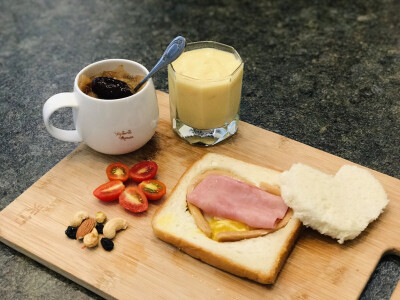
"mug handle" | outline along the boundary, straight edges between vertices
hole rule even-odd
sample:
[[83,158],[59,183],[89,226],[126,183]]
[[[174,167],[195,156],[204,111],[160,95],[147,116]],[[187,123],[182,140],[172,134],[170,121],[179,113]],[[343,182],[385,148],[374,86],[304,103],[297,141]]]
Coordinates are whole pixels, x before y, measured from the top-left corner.
[[44,123],[48,132],[54,137],[60,140],[70,142],[81,142],[82,139],[77,130],[64,130],[53,126],[50,122],[50,118],[53,113],[57,110],[61,108],[66,107],[78,108],[78,104],[76,99],[72,93],[59,93],[49,98],[45,103],[43,107],[43,115]]

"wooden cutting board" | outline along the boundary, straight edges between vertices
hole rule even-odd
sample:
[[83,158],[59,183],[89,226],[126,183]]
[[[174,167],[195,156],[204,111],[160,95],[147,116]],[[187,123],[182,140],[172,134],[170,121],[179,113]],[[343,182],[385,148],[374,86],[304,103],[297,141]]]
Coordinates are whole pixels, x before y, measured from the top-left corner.
[[[112,156],[100,154],[82,144],[47,173],[1,212],[0,233],[2,242],[104,297],[127,299],[137,298],[168,299],[190,298],[195,299],[251,299],[271,297],[277,298],[316,299],[328,298],[343,299],[354,299],[358,297],[382,255],[387,252],[400,252],[400,180],[371,170],[372,174],[382,183],[391,201],[379,219],[371,224],[358,238],[342,245],[309,229],[303,231],[274,285],[263,285],[231,275],[194,259],[156,238],[151,230],[151,218],[163,200],[152,202],[147,212],[136,215],[126,211],[116,203],[102,203],[91,194],[95,188],[106,181],[105,168],[110,163],[120,161],[130,166],[141,160],[155,160],[159,166],[157,178],[167,184],[167,196],[186,169],[206,152],[220,153],[277,170],[287,170],[293,163],[302,162],[333,174],[344,164],[353,163],[241,121],[238,133],[220,145],[209,148],[192,147],[172,133],[169,117],[168,94],[159,92],[160,119],[156,134],[144,147],[137,151],[123,156]],[[128,219],[129,229],[116,234],[114,251],[106,252],[100,247],[93,249],[82,249],[82,243],[67,238],[64,232],[73,214],[79,210],[87,210],[93,217],[97,211],[104,211],[109,218],[122,217]]]

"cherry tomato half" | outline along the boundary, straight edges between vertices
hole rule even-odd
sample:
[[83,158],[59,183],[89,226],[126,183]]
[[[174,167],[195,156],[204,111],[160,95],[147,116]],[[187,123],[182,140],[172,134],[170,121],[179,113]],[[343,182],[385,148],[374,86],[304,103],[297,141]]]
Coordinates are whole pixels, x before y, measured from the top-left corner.
[[151,179],[152,180],[147,180],[143,181],[139,184],[139,188],[141,189],[148,199],[149,200],[157,200],[161,198],[166,192],[166,188],[165,184],[157,180]]
[[158,167],[156,163],[152,161],[143,161],[136,164],[130,169],[129,176],[135,181],[140,182],[146,180],[152,179],[156,174],[158,169]]
[[106,170],[106,173],[109,180],[120,180],[123,182],[125,182],[129,177],[129,167],[122,163],[113,163],[108,166]]
[[96,188],[93,193],[95,197],[102,201],[107,201],[105,202],[116,200],[125,189],[125,187],[122,181],[118,180],[114,180],[103,184]]
[[126,188],[124,192],[123,191],[119,197],[119,204],[126,209],[134,213],[146,211],[148,207],[148,201],[145,195],[144,194],[138,187],[134,186],[131,186]]

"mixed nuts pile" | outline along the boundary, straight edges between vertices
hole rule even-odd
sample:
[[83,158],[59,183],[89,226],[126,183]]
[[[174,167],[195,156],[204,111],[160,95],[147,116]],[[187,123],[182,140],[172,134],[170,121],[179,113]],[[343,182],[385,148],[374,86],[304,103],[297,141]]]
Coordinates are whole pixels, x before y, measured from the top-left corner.
[[[117,231],[127,228],[128,224],[126,220],[122,218],[114,218],[106,222],[107,218],[103,212],[97,212],[95,218],[90,218],[88,213],[84,211],[77,211],[71,220],[69,225],[65,232],[66,235],[71,239],[83,240],[84,245],[89,248],[96,247],[100,241],[101,245],[106,251],[110,251],[114,248],[114,244],[112,240],[115,236]],[[101,240],[99,234],[103,235]]]

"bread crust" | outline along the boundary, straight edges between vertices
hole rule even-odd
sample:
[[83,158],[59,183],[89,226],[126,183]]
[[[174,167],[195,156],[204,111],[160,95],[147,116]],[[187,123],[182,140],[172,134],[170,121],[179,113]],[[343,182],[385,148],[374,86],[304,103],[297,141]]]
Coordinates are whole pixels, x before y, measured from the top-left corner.
[[[197,161],[189,168],[183,174],[171,192],[169,197],[158,209],[154,215],[152,221],[153,230],[156,236],[162,240],[175,246],[187,254],[208,264],[238,276],[250,279],[263,284],[270,284],[274,283],[280,271],[300,233],[301,223],[298,219],[293,219],[290,221],[293,226],[291,231],[286,237],[281,247],[277,250],[278,252],[271,268],[266,272],[256,271],[237,263],[225,255],[221,255],[208,250],[199,244],[189,241],[183,237],[177,236],[163,229],[162,226],[157,226],[157,219],[182,182],[187,174],[209,154],[205,154],[201,159]],[[224,244],[233,244],[239,242],[224,242]],[[258,237],[254,239],[261,239],[265,237]]]
[[278,257],[273,268],[268,273],[256,272],[244,268],[240,265],[233,262],[224,256],[218,255],[200,247],[198,245],[185,241],[185,240],[153,227],[153,229],[157,237],[164,241],[174,245],[179,249],[193,257],[222,270],[238,276],[250,279],[263,284],[271,284],[275,282],[277,277],[293,247],[301,231],[301,222],[296,219],[297,225],[295,229],[285,242],[285,246],[280,249]]

